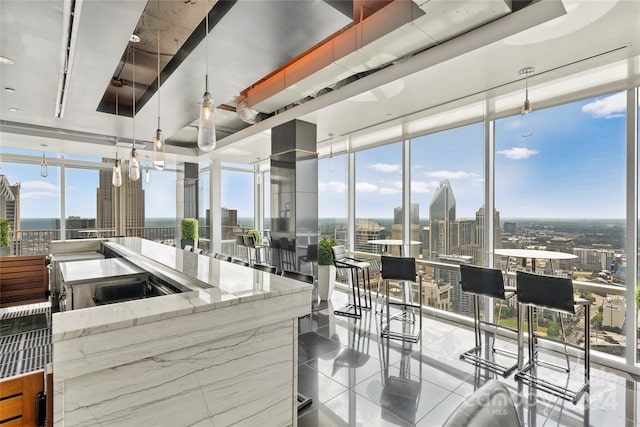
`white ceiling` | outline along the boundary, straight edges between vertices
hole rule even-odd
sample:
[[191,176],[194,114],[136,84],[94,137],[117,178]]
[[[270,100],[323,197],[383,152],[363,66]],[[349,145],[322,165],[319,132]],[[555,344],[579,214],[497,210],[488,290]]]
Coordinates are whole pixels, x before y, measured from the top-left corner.
[[[338,140],[363,134],[370,126],[382,127],[408,123],[418,117],[439,114],[443,110],[490,98],[488,114],[516,113],[522,100],[523,83],[517,71],[526,66],[535,66],[536,72],[530,79],[530,96],[535,108],[540,108],[559,96],[569,99],[576,94],[640,85],[640,0],[563,1],[564,9],[558,0],[542,0],[537,3],[448,41],[438,44],[419,54],[235,133],[219,141],[218,148],[212,155],[226,161],[248,163],[267,158],[270,150],[270,127],[297,118],[318,124],[318,141],[322,143],[333,133]],[[96,112],[96,108],[146,4],[139,0],[84,0],[79,18],[78,39],[64,118],[54,118],[62,36],[63,0],[24,1],[18,0],[0,0],[0,55],[13,59],[14,65],[1,64],[0,139],[2,146],[41,150],[39,144],[48,143],[49,149],[67,153],[113,156],[114,115]],[[163,111],[163,130],[167,136],[175,133],[197,118],[197,106],[202,90],[200,64],[203,53],[200,45],[162,87]],[[156,101],[154,96],[136,117],[136,135],[138,139],[150,140],[156,128]],[[169,161],[206,159],[193,149],[172,147],[168,157]],[[239,89],[231,84],[225,90],[223,82],[218,82],[219,102],[233,99]],[[121,137],[132,138],[132,119],[120,118],[118,133]],[[524,31],[543,17],[563,15]],[[457,13],[468,12],[468,4],[461,0]],[[238,119],[221,112],[220,117],[230,123]],[[409,23],[406,31],[414,31],[419,24]],[[11,112],[8,108],[18,108],[23,112]],[[6,92],[5,87],[12,87],[16,92]],[[90,139],[85,133],[97,136]]]

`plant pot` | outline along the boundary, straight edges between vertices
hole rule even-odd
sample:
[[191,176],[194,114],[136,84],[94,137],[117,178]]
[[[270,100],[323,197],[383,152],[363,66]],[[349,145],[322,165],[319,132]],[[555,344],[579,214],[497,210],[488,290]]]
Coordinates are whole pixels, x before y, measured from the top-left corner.
[[329,300],[333,291],[335,284],[336,273],[336,269],[334,265],[318,265],[318,293],[321,300]]
[[0,246],[0,257],[6,257],[11,255],[11,247],[9,246]]
[[195,240],[193,239],[181,239],[180,241],[181,247],[183,250],[186,245],[190,245],[193,249],[194,248],[196,247]]

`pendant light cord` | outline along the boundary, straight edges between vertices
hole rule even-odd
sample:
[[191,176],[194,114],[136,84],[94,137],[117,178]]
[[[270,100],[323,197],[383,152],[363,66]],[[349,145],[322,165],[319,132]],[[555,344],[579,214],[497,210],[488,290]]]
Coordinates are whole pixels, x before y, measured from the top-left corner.
[[209,22],[208,18],[209,14],[209,11],[207,6],[207,8],[205,18],[205,92],[209,92],[208,83],[208,42]]
[[133,107],[133,149],[135,149],[136,139],[135,114],[136,116],[136,99],[135,76],[135,47],[136,46],[132,45],[132,49],[133,79],[132,83],[133,101],[132,105]]
[[158,0],[157,5],[157,71],[158,75],[157,80],[158,106],[158,129],[160,129],[160,119],[161,115],[160,104],[161,106],[160,97],[161,76],[160,73],[160,0]]
[[116,158],[116,162],[117,164],[118,156],[118,149],[117,151],[119,139],[118,136],[118,125],[119,105],[119,86],[117,85],[115,86],[116,90],[116,104],[115,108],[116,118],[115,123],[116,121],[116,128],[115,132],[116,132],[115,138]]

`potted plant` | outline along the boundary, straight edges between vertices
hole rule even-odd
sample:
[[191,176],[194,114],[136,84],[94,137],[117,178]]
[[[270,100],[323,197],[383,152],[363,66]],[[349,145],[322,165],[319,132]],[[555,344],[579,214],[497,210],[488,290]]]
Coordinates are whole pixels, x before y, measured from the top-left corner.
[[321,300],[329,300],[335,285],[336,270],[333,259],[332,247],[337,245],[337,243],[334,239],[328,238],[320,240],[318,247],[318,293]]
[[184,248],[187,244],[193,247],[197,247],[198,231],[198,223],[197,219],[191,218],[185,218],[181,220],[181,248]]
[[0,219],[0,256],[8,256],[11,254],[10,239],[10,223],[8,219]]
[[261,232],[257,230],[249,230],[248,232],[247,230],[247,235],[255,237],[254,238],[255,244],[258,245],[262,243],[263,238]]

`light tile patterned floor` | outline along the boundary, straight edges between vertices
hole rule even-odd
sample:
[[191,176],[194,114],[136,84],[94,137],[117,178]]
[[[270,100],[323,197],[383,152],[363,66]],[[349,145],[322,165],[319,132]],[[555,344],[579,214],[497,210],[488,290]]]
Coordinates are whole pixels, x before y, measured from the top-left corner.
[[[330,303],[321,303],[320,309],[299,320],[299,391],[313,399],[312,404],[299,412],[298,423],[299,427],[320,426],[361,426],[368,427],[394,425],[440,426],[461,402],[494,375],[477,369],[472,365],[459,359],[459,355],[473,346],[473,331],[467,327],[425,316],[422,339],[418,344],[404,344],[400,341],[381,339],[375,313],[368,312],[359,320],[334,315],[333,310],[345,304],[346,294],[335,292]],[[523,426],[638,426],[637,409],[640,405],[639,381],[628,374],[591,363],[591,393],[580,400],[576,405],[546,393],[531,389],[515,381],[513,374],[506,378],[498,378],[509,390],[515,403]],[[577,369],[571,375],[569,385],[574,384],[581,374],[579,364],[573,363]],[[552,371],[553,379],[565,382],[563,375]],[[515,344],[505,341],[499,345],[507,348]]]

